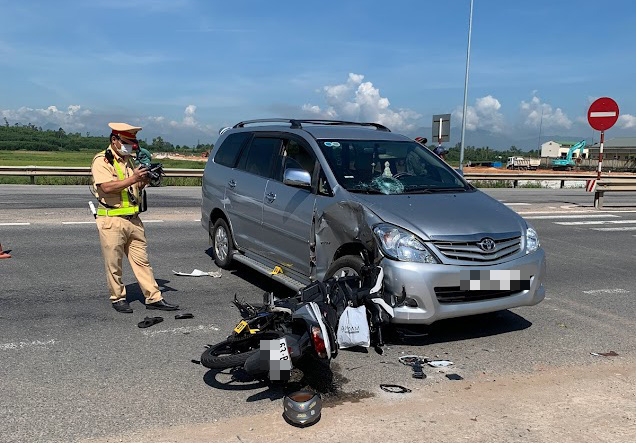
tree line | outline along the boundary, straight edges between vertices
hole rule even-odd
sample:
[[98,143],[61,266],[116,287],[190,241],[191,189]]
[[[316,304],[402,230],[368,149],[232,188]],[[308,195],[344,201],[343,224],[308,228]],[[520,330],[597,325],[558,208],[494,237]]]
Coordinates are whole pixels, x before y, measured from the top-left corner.
[[[17,123],[11,126],[5,116],[4,124],[0,126],[0,150],[61,151],[69,151],[90,150],[99,151],[105,149],[109,143],[109,138],[105,136],[91,136],[89,131],[83,134],[79,132],[67,132],[61,127],[56,130],[44,129],[31,124],[24,125]],[[211,151],[213,144],[205,144],[199,143],[195,146],[181,145],[175,145],[159,136],[149,143],[145,140],[139,140],[140,146],[154,152],[202,153]]]

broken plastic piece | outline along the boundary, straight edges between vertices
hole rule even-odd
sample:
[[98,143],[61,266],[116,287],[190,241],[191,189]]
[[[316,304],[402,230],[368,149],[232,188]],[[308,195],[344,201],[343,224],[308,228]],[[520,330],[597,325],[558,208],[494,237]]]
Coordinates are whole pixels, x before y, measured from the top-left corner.
[[208,272],[202,271],[198,269],[194,269],[194,271],[190,273],[188,273],[177,271],[172,271],[174,275],[183,276],[190,276],[194,277],[209,276],[215,278],[220,278],[222,275],[220,271],[212,271]]
[[380,387],[383,391],[391,393],[409,393],[412,391],[411,390],[405,387],[399,385],[391,384],[381,384]]
[[194,318],[193,314],[189,313],[183,313],[175,315],[175,319],[190,319]]
[[281,267],[277,266],[269,273],[272,275],[283,274],[283,269]]
[[458,381],[459,380],[463,380],[463,377],[458,374],[454,373],[452,374],[446,374],[446,378],[450,380]]
[[590,355],[595,356],[612,357],[619,356],[619,354],[614,351],[609,351],[611,352],[601,353],[597,353],[591,352]]
[[161,317],[144,317],[146,318],[142,321],[138,323],[138,327],[141,328],[147,328],[152,326],[158,323],[163,322],[163,318]]
[[428,361],[428,358],[415,355],[404,355],[406,356],[402,356],[398,357],[399,362],[405,365],[412,366],[416,363],[424,363]]
[[426,362],[429,366],[438,368],[442,367],[446,367],[450,366],[454,364],[452,361],[444,360],[432,360],[430,361],[426,361]]

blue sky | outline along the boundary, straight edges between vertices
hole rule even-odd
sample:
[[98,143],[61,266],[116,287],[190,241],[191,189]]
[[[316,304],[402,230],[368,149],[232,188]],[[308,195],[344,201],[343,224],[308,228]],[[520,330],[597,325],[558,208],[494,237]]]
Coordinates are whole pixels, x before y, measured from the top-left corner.
[[[461,122],[469,1],[346,1],[298,2],[162,0],[22,1],[0,1],[0,113],[9,120],[95,134],[106,133],[108,121],[125,121],[144,125],[143,138],[161,135],[175,143],[214,142],[219,128],[244,119],[280,116],[314,116],[381,121],[397,131],[413,134],[421,127],[430,127],[431,114],[452,113],[454,125]],[[536,136],[543,113],[543,133],[590,137],[591,131],[584,118],[591,99],[610,95],[620,104],[622,117],[612,135],[636,134],[636,73],[635,40],[636,4],[631,1],[519,1],[475,0],[469,103],[467,144],[478,131],[519,139]]]

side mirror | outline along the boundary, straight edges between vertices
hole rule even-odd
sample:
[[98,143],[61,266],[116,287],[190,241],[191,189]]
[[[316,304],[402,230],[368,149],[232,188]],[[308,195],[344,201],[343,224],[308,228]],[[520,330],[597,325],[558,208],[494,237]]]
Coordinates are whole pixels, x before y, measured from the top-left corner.
[[306,170],[290,168],[285,170],[284,175],[283,183],[289,186],[301,188],[311,188],[311,176]]

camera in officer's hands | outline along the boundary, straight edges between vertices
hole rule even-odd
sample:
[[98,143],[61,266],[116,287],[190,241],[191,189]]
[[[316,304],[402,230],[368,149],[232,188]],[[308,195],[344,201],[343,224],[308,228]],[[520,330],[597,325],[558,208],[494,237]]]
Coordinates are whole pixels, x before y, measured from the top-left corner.
[[141,168],[148,171],[146,176],[149,180],[150,186],[157,187],[161,185],[161,181],[163,176],[165,176],[162,163],[152,163],[150,164],[142,164]]

